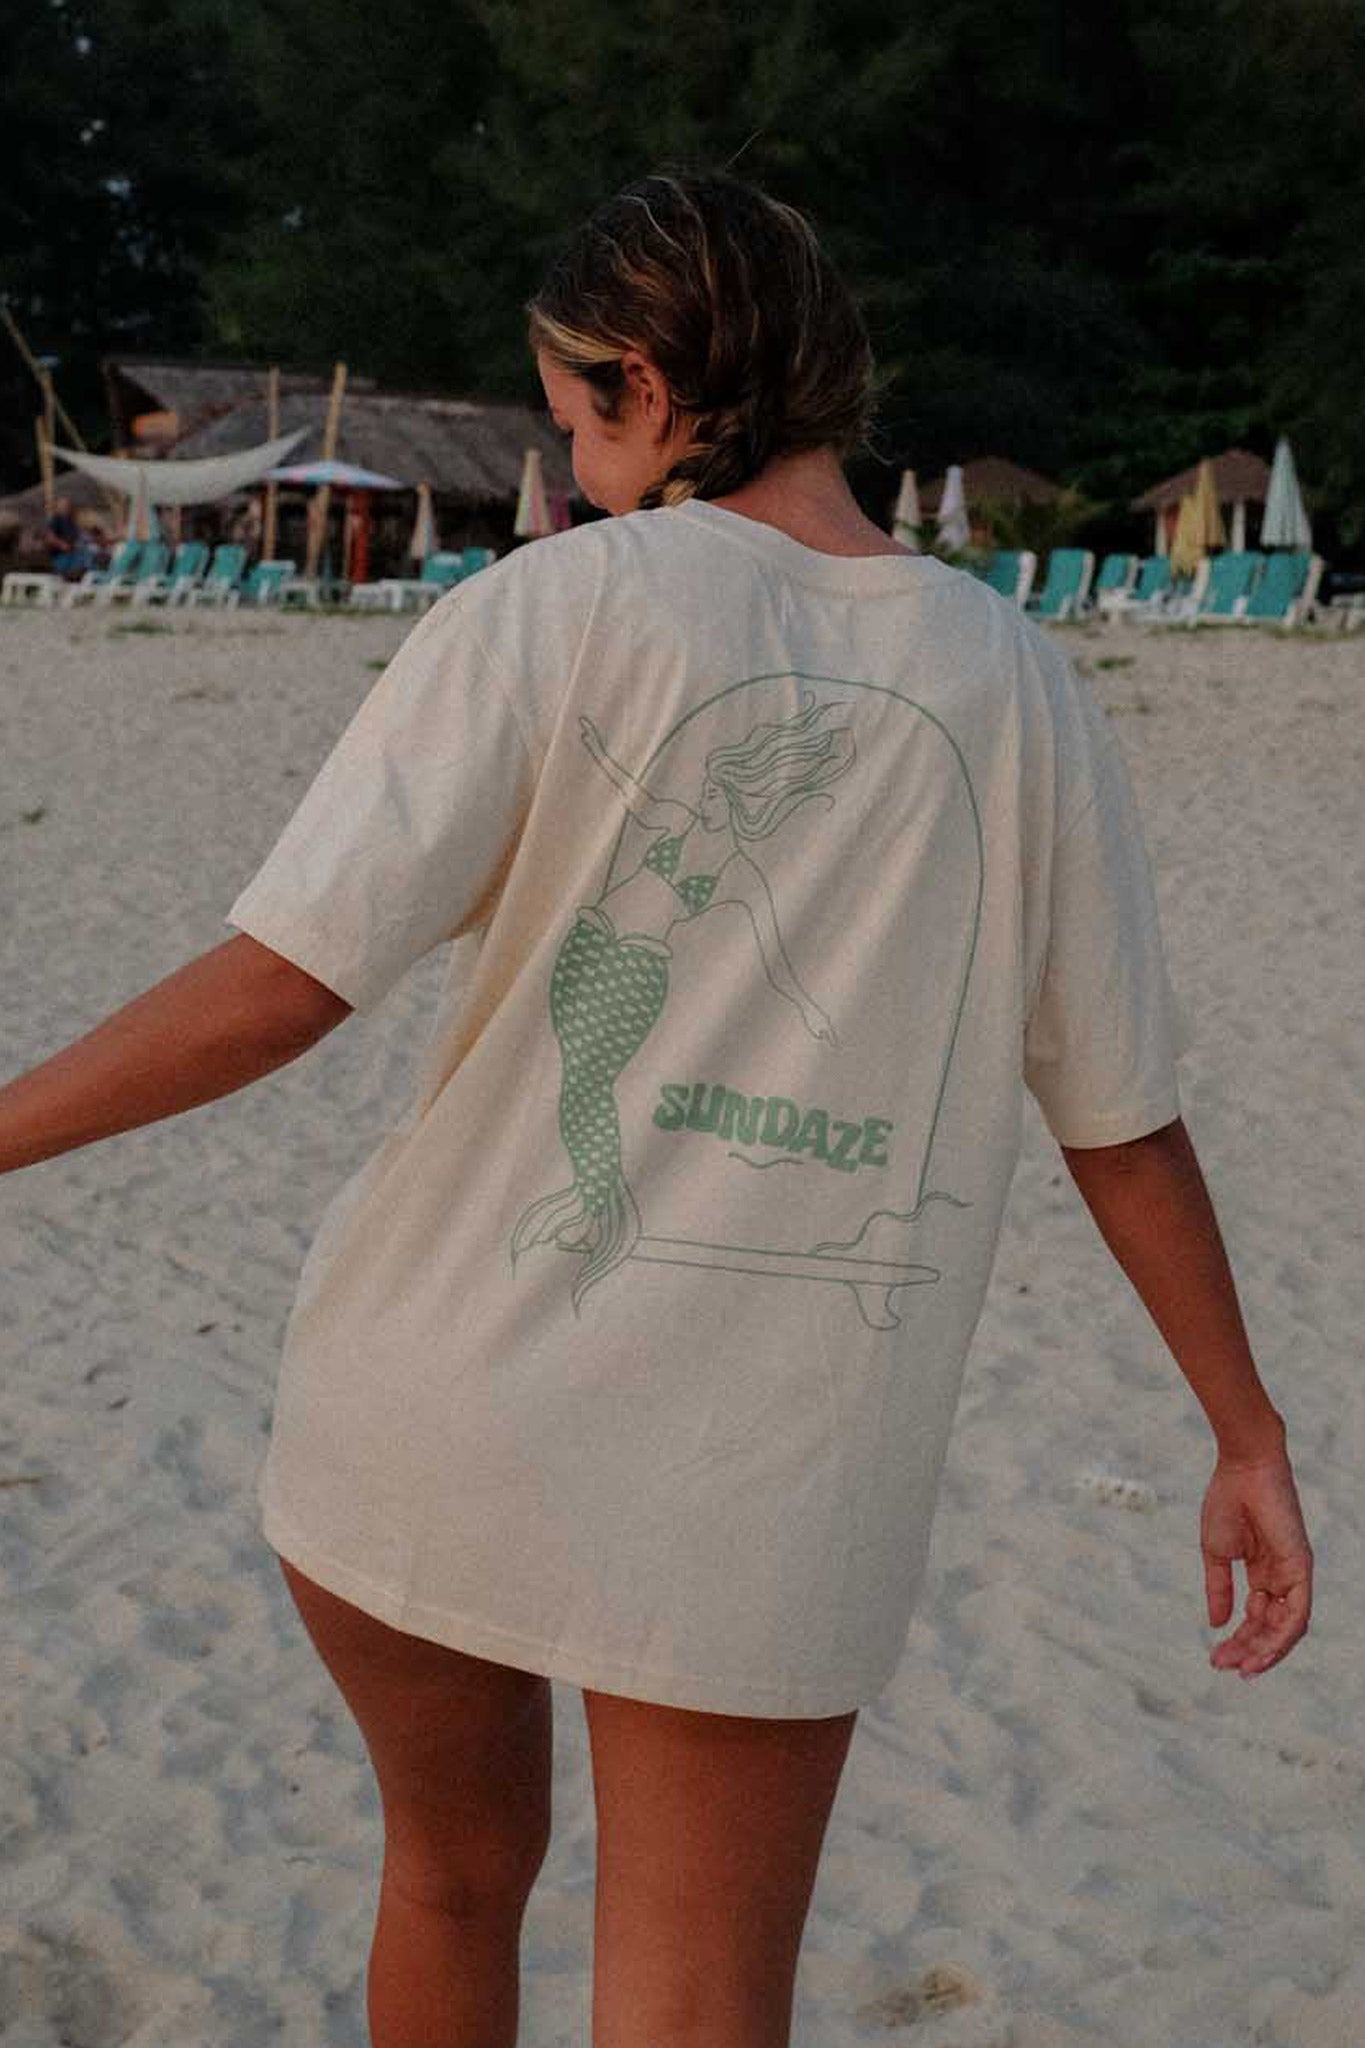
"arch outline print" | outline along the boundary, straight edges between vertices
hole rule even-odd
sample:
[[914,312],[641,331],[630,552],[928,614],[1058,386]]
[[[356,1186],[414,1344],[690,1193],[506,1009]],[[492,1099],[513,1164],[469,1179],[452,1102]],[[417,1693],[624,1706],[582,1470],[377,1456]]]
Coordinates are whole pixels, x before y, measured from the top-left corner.
[[[552,1245],[580,1262],[569,1291],[576,1314],[590,1291],[630,1259],[846,1286],[865,1323],[888,1330],[901,1321],[892,1300],[901,1287],[933,1283],[939,1270],[908,1258],[910,1230],[932,1204],[966,1205],[929,1186],[929,1166],[976,952],[984,875],[981,820],[962,750],[934,713],[886,686],[785,671],[731,683],[696,705],[666,733],[637,772],[615,757],[591,716],[579,717],[580,743],[623,807],[621,823],[597,898],[579,908],[554,957],[548,1007],[560,1054],[559,1131],[573,1179],[524,1208],[511,1237],[512,1264],[534,1247]],[[740,950],[799,1021],[807,1042],[839,1051],[839,1021],[820,1002],[818,975],[793,965],[769,868],[773,841],[819,871],[818,821],[859,785],[858,709],[877,699],[893,703],[942,746],[970,823],[972,883],[949,1026],[917,1168],[901,1202],[882,1198],[856,1225],[830,1231],[808,1247],[708,1242],[695,1235],[649,1233],[624,1169],[618,1087],[665,1014],[680,928],[697,926],[714,911],[729,910],[727,932],[748,931]],[[801,1119],[797,1105],[781,1097],[746,1099],[716,1084],[709,1105],[660,1104],[651,1120],[662,1130],[719,1131],[752,1146],[766,1108],[765,1141],[792,1145],[780,1162],[732,1149],[727,1156],[752,1168],[778,1163],[886,1166],[887,1121],[868,1119],[860,1152],[849,1156],[855,1124],[835,1122],[815,1109],[775,1140],[773,1116]],[[684,966],[698,972],[699,946],[689,940]],[[755,717],[758,700],[777,696],[776,709]],[[664,1098],[687,1093],[665,1084]]]

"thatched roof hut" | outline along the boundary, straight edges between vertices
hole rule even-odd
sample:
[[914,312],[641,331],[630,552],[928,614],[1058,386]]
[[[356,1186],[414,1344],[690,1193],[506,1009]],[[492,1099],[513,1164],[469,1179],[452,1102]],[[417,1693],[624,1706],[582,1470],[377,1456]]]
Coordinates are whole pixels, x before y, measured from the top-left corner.
[[[1210,460],[1220,505],[1243,503],[1264,504],[1268,490],[1271,468],[1262,458],[1242,449],[1231,449]],[[1195,465],[1155,485],[1131,502],[1133,511],[1160,511],[1175,507],[1195,490],[1200,464]]]
[[[268,372],[258,364],[227,364],[156,358],[124,357],[102,363],[116,446],[128,445],[144,437],[134,433],[134,421],[160,415],[167,424],[147,437],[174,444],[247,402],[264,397]],[[279,379],[281,393],[328,393],[331,376],[284,371]],[[374,390],[373,380],[351,377],[349,387],[353,392]]]
[[[389,475],[412,487],[429,482],[437,499],[462,509],[510,508],[516,505],[527,448],[540,449],[547,492],[569,498],[578,496],[564,444],[545,416],[523,406],[353,390],[349,385],[340,414],[336,459]],[[238,452],[268,439],[267,407],[258,387],[257,395],[175,445],[175,457],[204,457]],[[281,393],[278,431],[308,430],[289,461],[302,464],[321,455],[327,407],[327,393]]]
[[[968,507],[980,504],[1016,505],[1027,503],[1050,504],[1057,502],[1065,495],[1061,487],[1045,477],[1006,458],[987,456],[963,464],[964,493]],[[919,495],[922,511],[937,513],[946,479],[938,478],[922,488]]]

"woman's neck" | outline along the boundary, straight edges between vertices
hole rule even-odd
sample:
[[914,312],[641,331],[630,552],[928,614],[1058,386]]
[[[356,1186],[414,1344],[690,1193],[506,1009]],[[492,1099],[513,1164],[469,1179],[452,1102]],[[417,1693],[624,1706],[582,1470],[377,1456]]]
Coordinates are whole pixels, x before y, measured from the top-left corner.
[[719,506],[770,525],[811,549],[837,556],[852,557],[911,553],[865,516],[851,492],[835,449],[828,447],[776,458],[757,476],[733,492],[711,501]]

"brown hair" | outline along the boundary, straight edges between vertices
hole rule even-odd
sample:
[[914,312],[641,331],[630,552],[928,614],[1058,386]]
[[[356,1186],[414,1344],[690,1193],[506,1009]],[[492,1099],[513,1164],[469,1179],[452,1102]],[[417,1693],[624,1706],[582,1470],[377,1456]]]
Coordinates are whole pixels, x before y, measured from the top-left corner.
[[690,449],[641,498],[642,509],[722,496],[756,476],[774,456],[831,445],[845,458],[868,432],[874,406],[872,351],[859,309],[801,213],[725,173],[659,172],[632,184],[596,210],[568,243],[528,306],[530,346],[590,385],[596,411],[607,420],[619,419],[626,382],[620,359],[632,347],[645,353],[664,375],[675,407],[691,421]]

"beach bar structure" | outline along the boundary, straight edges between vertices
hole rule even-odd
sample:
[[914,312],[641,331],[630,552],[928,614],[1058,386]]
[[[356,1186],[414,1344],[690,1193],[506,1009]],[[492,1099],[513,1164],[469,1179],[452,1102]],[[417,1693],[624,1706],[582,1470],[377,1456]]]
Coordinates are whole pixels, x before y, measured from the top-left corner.
[[[1229,546],[1232,551],[1243,552],[1247,545],[1246,513],[1248,505],[1265,505],[1270,479],[1270,465],[1250,451],[1233,448],[1211,459],[1210,466],[1220,507],[1230,511]],[[1181,502],[1195,491],[1200,467],[1199,463],[1155,485],[1130,502],[1133,512],[1151,512],[1155,521],[1154,553],[1167,556]]]
[[[332,455],[339,461],[396,479],[415,493],[420,484],[428,484],[442,545],[510,545],[528,449],[539,451],[547,494],[569,507],[582,507],[563,442],[546,417],[527,406],[418,395],[381,393],[349,384],[339,413]],[[174,445],[175,458],[200,458],[235,453],[267,440],[272,426],[261,376],[255,395]],[[278,433],[304,433],[290,462],[305,464],[324,454],[328,405],[327,390],[290,391],[282,378],[278,407]],[[404,493],[393,509],[392,518],[412,528],[416,502]]]

